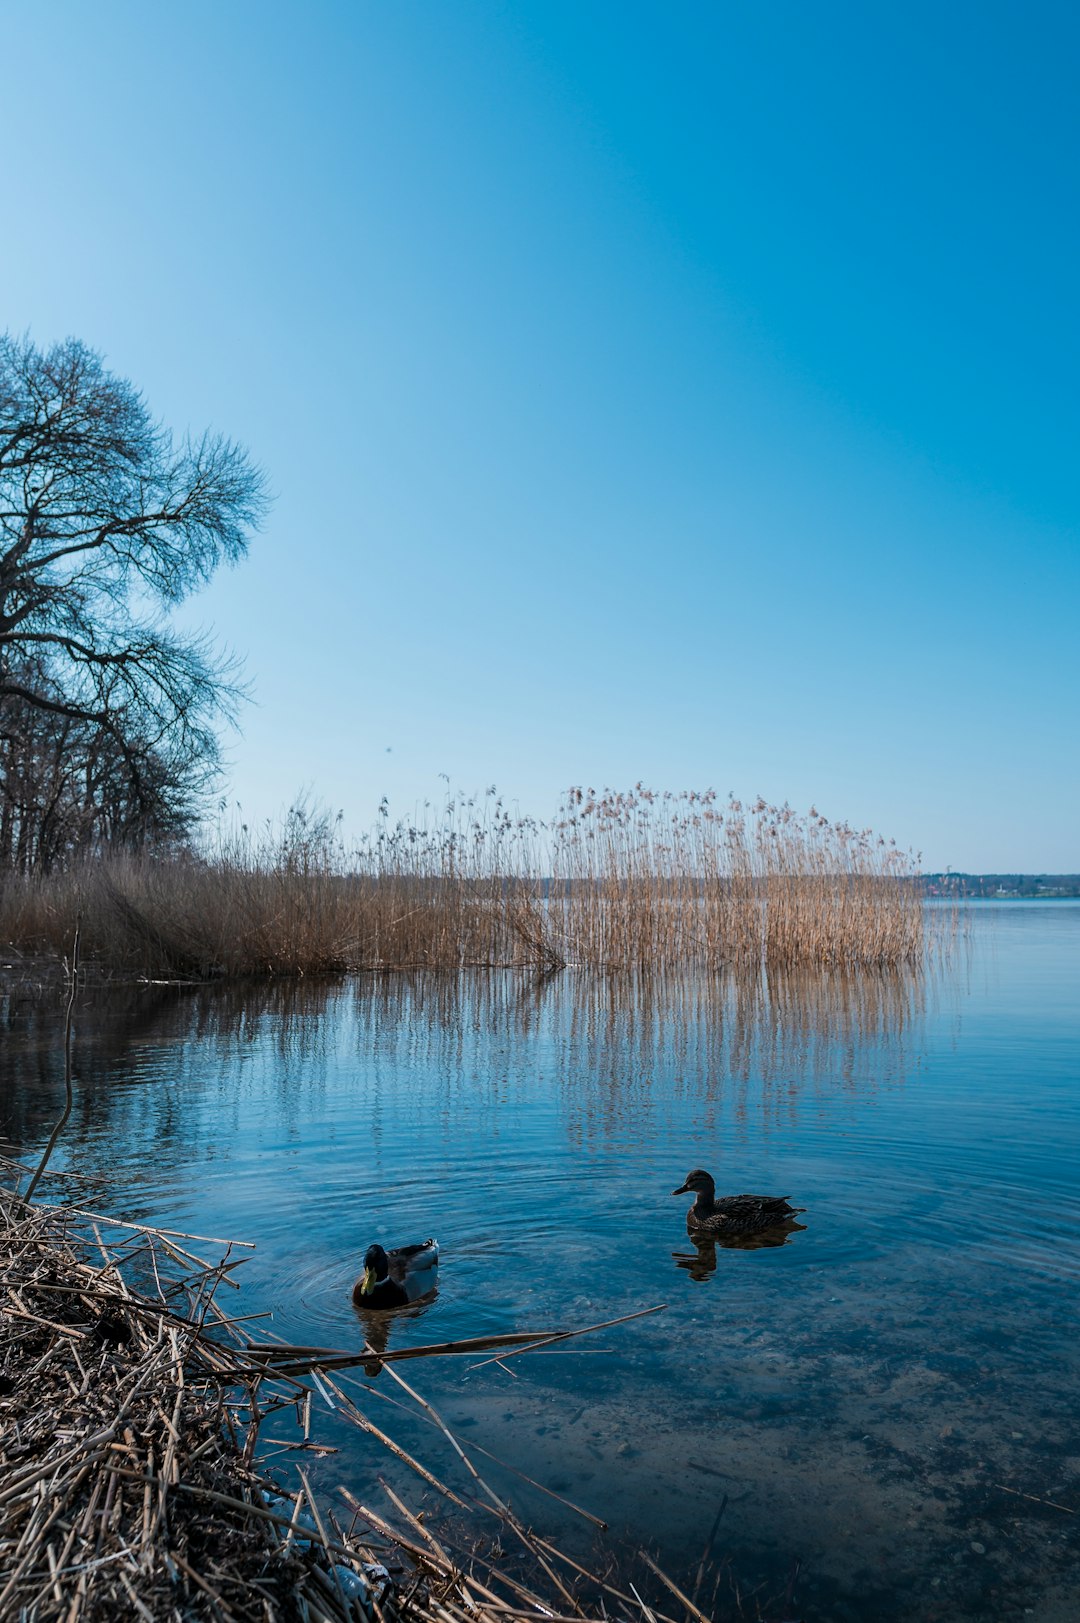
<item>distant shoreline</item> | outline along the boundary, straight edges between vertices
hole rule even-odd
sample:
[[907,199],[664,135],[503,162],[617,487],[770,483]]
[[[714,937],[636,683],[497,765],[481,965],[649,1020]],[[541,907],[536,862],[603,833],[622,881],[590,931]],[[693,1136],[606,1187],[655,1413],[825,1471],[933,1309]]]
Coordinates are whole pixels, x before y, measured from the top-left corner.
[[1080,898],[1080,874],[979,874],[949,872],[921,875],[919,882],[926,896],[953,899],[1022,900],[1040,899],[1055,900]]

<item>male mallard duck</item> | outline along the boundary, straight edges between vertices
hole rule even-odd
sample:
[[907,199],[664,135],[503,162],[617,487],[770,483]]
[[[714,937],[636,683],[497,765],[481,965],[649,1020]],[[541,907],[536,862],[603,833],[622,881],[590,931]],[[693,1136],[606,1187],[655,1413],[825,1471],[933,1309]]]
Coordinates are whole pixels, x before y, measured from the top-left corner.
[[353,1303],[361,1308],[378,1310],[397,1308],[413,1302],[433,1291],[436,1285],[439,1249],[436,1239],[429,1239],[421,1243],[388,1250],[376,1243],[369,1246],[365,1254],[363,1275],[353,1288]]
[[784,1223],[800,1210],[791,1206],[786,1198],[745,1194],[716,1198],[713,1176],[701,1169],[694,1169],[687,1176],[683,1184],[673,1191],[673,1196],[693,1191],[696,1198],[687,1215],[687,1227],[691,1232],[721,1236],[752,1233]]

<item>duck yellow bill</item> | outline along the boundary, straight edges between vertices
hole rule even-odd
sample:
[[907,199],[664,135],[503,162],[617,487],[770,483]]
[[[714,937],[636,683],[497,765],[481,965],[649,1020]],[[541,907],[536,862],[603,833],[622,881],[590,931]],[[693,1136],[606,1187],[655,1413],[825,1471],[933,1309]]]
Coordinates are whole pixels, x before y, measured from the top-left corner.
[[376,1281],[373,1267],[367,1266],[364,1270],[361,1283],[361,1294],[371,1294],[375,1286]]

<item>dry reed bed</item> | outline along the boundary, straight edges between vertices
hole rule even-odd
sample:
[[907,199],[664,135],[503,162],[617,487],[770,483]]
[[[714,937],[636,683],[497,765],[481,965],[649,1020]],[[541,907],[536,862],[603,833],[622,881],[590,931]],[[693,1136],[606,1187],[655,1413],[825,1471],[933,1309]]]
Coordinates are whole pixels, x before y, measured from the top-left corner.
[[[29,1204],[7,1189],[0,1192],[0,1336],[0,1614],[30,1623],[125,1618],[390,1623],[513,1623],[517,1619],[624,1618],[636,1623],[709,1623],[704,1612],[643,1555],[642,1566],[676,1605],[674,1617],[586,1569],[523,1524],[491,1488],[440,1418],[392,1367],[403,1359],[468,1351],[504,1359],[552,1342],[540,1332],[383,1354],[383,1366],[453,1448],[477,1498],[455,1492],[375,1425],[341,1384],[343,1370],[371,1360],[372,1351],[343,1353],[255,1341],[219,1307],[218,1296],[240,1261],[230,1245],[216,1264],[189,1249],[199,1238],[93,1216],[70,1207]],[[384,1482],[390,1512],[373,1511],[343,1489],[348,1525],[313,1493],[301,1466],[299,1488],[288,1498],[258,1468],[259,1427],[271,1414],[292,1410],[306,1440],[291,1444],[298,1458],[321,1449],[310,1438],[312,1398],[332,1394],[337,1411],[372,1436],[474,1525],[482,1511],[522,1556],[512,1572],[478,1547],[459,1555]],[[2,1161],[0,1175],[15,1184],[25,1170]]]
[[0,938],[26,949],[62,954],[82,913],[86,955],[117,970],[191,977],[479,966],[610,969],[877,967],[919,963],[925,951],[926,929],[916,861],[870,832],[764,803],[719,802],[713,791],[658,795],[640,784],[628,794],[573,789],[551,824],[513,815],[492,792],[478,800],[452,796],[437,814],[427,810],[411,822],[391,823],[384,803],[377,828],[353,852],[342,848],[330,819],[295,808],[280,830],[240,831],[205,855],[158,858],[103,857],[48,879],[0,879]]
[[[236,1446],[238,1410],[227,1405],[219,1368],[227,1360],[199,1322],[213,1314],[214,1292],[229,1265],[208,1269],[180,1250],[180,1239],[126,1233],[119,1243],[102,1239],[96,1264],[65,1211],[26,1205],[5,1193],[0,1211],[3,1313],[2,1483],[0,1497],[0,1616],[35,1619],[338,1617],[355,1615],[338,1603],[328,1569],[320,1576],[294,1543],[286,1550],[277,1525],[265,1512],[261,1480],[245,1446]],[[178,1259],[198,1311],[163,1284],[155,1301],[125,1283],[123,1269],[137,1257],[152,1271],[160,1260],[176,1278]]]

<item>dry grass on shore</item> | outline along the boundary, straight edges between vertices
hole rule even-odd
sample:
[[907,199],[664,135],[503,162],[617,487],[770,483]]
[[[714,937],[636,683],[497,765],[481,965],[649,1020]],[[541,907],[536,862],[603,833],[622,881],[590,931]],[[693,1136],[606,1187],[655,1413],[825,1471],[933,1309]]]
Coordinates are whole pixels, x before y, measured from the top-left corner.
[[[221,1242],[24,1200],[15,1192],[27,1169],[0,1158],[0,1615],[37,1623],[96,1623],[117,1618],[212,1619],[227,1623],[573,1623],[711,1623],[695,1599],[698,1587],[715,1596],[728,1563],[704,1558],[693,1597],[686,1597],[642,1551],[635,1583],[591,1572],[525,1523],[490,1487],[470,1456],[485,1451],[458,1442],[435,1410],[395,1371],[398,1360],[464,1353],[512,1357],[586,1331],[505,1335],[376,1354],[370,1346],[342,1354],[251,1338],[249,1321],[229,1318],[217,1300],[241,1260],[230,1245],[215,1264],[195,1253]],[[329,1405],[410,1470],[454,1518],[434,1532],[430,1509],[417,1515],[380,1475],[362,1488],[383,1490],[388,1506],[375,1512],[339,1483],[337,1508],[310,1483],[305,1465],[329,1451],[312,1436],[312,1402]],[[465,1480],[455,1491],[378,1427],[365,1413],[367,1389],[342,1372],[375,1359],[450,1447]],[[285,1490],[260,1469],[260,1429],[270,1417],[292,1417],[296,1440],[285,1444],[297,1479]],[[603,1532],[604,1522],[562,1499],[558,1502]]]
[[353,969],[459,969],[467,966],[670,970],[685,967],[791,968],[808,965],[876,967],[919,963],[925,947],[924,912],[914,859],[871,833],[764,803],[718,802],[713,792],[658,795],[640,785],[626,795],[573,789],[551,825],[512,815],[492,791],[478,801],[453,796],[435,817],[391,825],[384,806],[377,829],[351,853],[338,844],[330,819],[295,808],[281,829],[256,838],[244,829],[204,854],[161,858],[101,857],[46,879],[0,879],[0,938],[23,952],[64,953],[81,913],[86,957],[114,971],[184,977],[317,974]]

